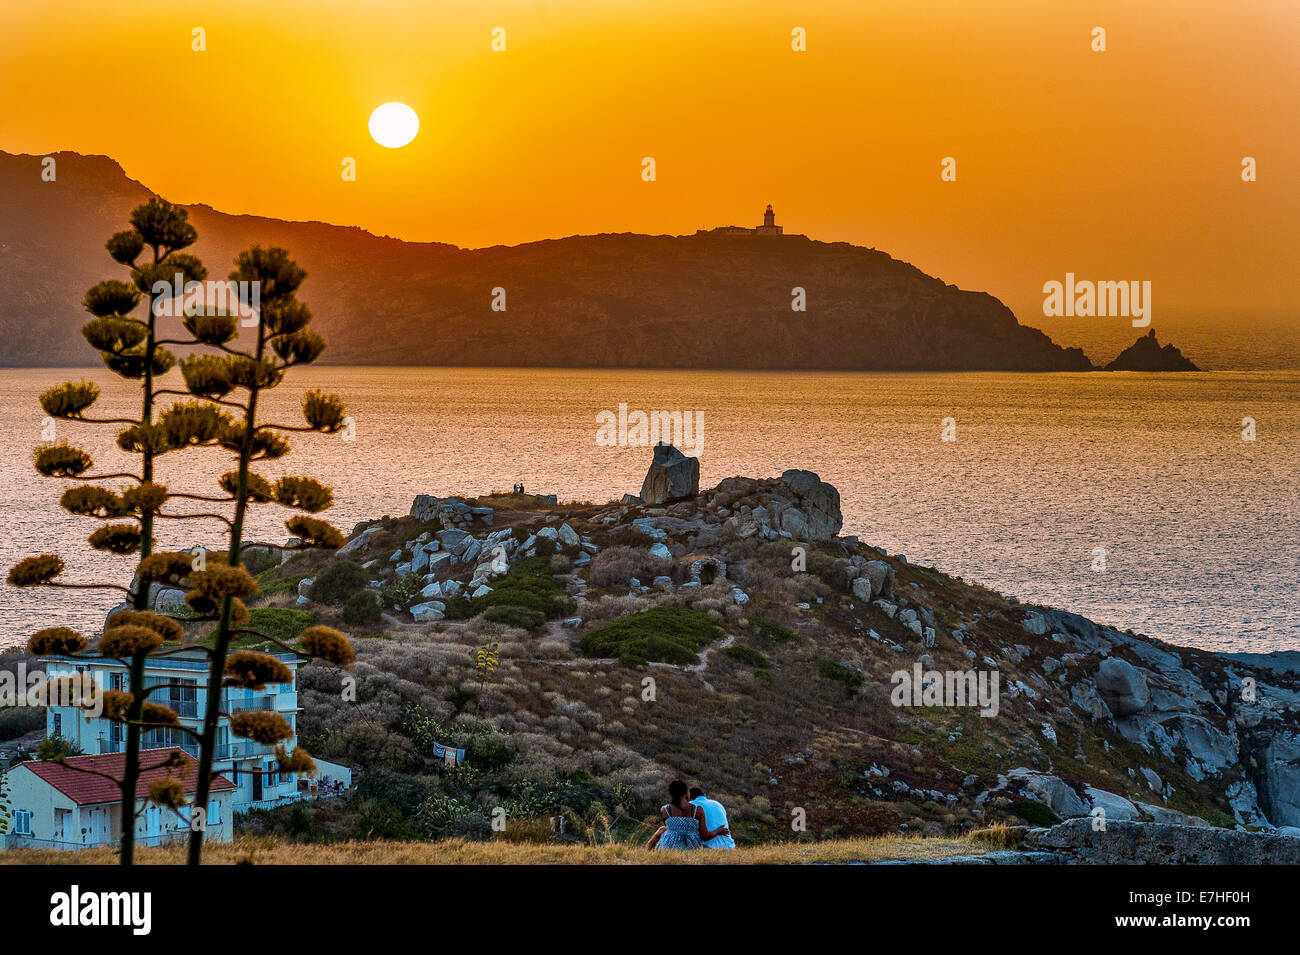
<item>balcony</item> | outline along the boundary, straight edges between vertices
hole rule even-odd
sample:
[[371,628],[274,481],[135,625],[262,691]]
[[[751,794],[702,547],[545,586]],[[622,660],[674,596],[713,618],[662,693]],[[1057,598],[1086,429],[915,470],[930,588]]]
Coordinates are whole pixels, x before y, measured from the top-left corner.
[[[217,744],[214,748],[214,760],[220,761],[264,756],[268,756],[274,753],[274,748],[248,740],[237,740],[229,743]],[[159,748],[171,746],[178,747],[191,756],[197,758],[200,750],[198,741],[187,738],[171,742],[142,740],[142,748]],[[98,754],[120,753],[125,751],[125,742],[121,740],[113,740],[100,737],[98,741]]]
[[234,698],[227,700],[226,710],[231,713],[242,711],[275,711],[275,695],[265,694],[246,698]]
[[237,740],[232,742],[216,745],[214,751],[214,760],[225,760],[250,758],[273,754],[275,748],[247,740]]
[[169,699],[171,698],[158,701],[173,710],[179,717],[192,719],[198,717],[198,709],[197,700],[191,699]]

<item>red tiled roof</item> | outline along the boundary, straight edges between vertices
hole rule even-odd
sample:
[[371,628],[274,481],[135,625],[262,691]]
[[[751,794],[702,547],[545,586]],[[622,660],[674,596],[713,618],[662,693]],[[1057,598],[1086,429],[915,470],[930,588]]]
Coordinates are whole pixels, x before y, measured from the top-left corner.
[[[90,772],[83,772],[70,767],[80,767],[120,778],[124,769],[125,753],[68,757],[66,762],[30,761],[21,764],[79,805],[91,805],[121,801],[121,790],[115,782]],[[141,750],[139,764],[143,767],[155,767],[172,752],[179,752],[183,758],[181,766],[146,769],[140,775],[136,791],[137,799],[146,798],[151,781],[171,776],[180,780],[187,794],[193,793],[197,788],[198,762],[178,747]],[[236,789],[235,785],[220,774],[213,774],[210,790],[214,792]]]

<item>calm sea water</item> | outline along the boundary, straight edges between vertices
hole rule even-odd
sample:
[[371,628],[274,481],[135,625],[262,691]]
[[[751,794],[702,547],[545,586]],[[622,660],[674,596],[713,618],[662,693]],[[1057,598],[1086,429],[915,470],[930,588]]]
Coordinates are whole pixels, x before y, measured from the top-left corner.
[[[1174,375],[1086,374],[775,374],[411,368],[325,368],[295,373],[270,399],[274,420],[295,424],[301,392],[315,385],[342,393],[356,422],[355,442],[317,435],[295,436],[293,454],[263,474],[304,473],[332,483],[338,504],[328,515],[346,533],[357,520],[407,512],[415,494],[485,493],[522,481],[530,491],[601,502],[638,490],[650,456],[648,449],[600,447],[596,440],[596,415],[605,409],[690,410],[703,413],[702,485],[736,474],[768,476],[794,466],[815,471],[840,490],[847,534],[1019,597],[1077,611],[1103,622],[1203,648],[1245,651],[1300,649],[1300,507],[1296,501],[1300,438],[1300,372],[1257,372]],[[104,371],[0,370],[0,565],[33,553],[58,552],[69,562],[67,579],[127,581],[130,561],[90,553],[83,540],[97,522],[67,515],[56,504],[63,483],[39,478],[29,461],[44,424],[35,395],[66,378],[92,378],[106,389],[97,413],[132,412],[137,400],[127,385]],[[23,592],[0,584],[0,646],[18,643],[34,628],[57,622],[94,630],[117,597],[83,592]],[[206,448],[162,459],[158,478],[176,489],[213,493],[212,477],[230,468],[230,455]],[[113,428],[59,423],[59,435],[92,451],[101,470],[128,463],[112,446]],[[164,546],[220,542],[215,522],[182,521],[164,527]],[[267,507],[253,520],[260,539],[284,540],[283,511]],[[1257,441],[1242,441],[1242,418],[1256,420]],[[941,441],[944,418],[955,419],[957,441]],[[1097,547],[1105,550],[1105,572],[1095,571]]]

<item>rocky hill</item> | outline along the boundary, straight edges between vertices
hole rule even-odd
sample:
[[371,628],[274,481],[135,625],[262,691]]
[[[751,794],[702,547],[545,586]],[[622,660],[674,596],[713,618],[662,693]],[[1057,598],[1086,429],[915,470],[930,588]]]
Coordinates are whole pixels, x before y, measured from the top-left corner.
[[[1169,645],[1056,609],[1027,605],[840,535],[839,493],[807,471],[788,471],[775,479],[729,478],[713,489],[679,488],[672,503],[573,504],[543,497],[417,498],[409,515],[362,523],[337,555],[298,554],[264,569],[259,624],[289,634],[313,621],[341,626],[355,635],[357,701],[341,693],[343,673],[314,664],[300,670],[301,735],[311,752],[358,768],[358,792],[346,810],[316,811],[309,821],[265,818],[259,826],[309,827],[317,838],[486,836],[492,808],[503,806],[513,820],[563,814],[579,832],[625,830],[653,811],[672,777],[697,781],[730,809],[733,830],[746,842],[788,838],[795,819],[816,839],[906,832],[953,836],[1000,824],[1030,828],[1023,844],[1057,861],[1166,851],[1185,861],[1296,857],[1300,841],[1251,841],[1300,834],[1300,676],[1293,654],[1238,658]],[[434,757],[436,743],[468,754],[453,772]],[[481,647],[493,648],[500,664],[485,672],[476,662]],[[1213,836],[1222,828],[1240,833],[1230,845]]]
[[1126,349],[1114,360],[1105,366],[1106,371],[1127,371],[1150,372],[1175,371],[1199,371],[1198,366],[1184,356],[1178,348],[1171,344],[1161,346],[1156,337],[1155,329],[1151,328],[1148,333]]
[[[312,277],[314,325],[331,343],[324,360],[336,363],[448,365],[871,370],[1092,370],[1080,349],[1061,349],[1039,330],[1020,325],[1009,309],[991,295],[958,289],[878,250],[793,236],[776,238],[711,234],[680,236],[604,234],[474,250],[378,237],[356,228],[225,214],[199,204],[188,208],[200,238],[194,249],[214,277],[224,277],[236,252],[256,243],[285,245]],[[82,296],[91,283],[120,274],[102,244],[152,192],[106,157],[56,152],[57,180],[42,182],[40,156],[0,154],[0,332],[7,344],[0,362],[8,366],[86,364],[88,352],[80,338]],[[795,288],[804,289],[806,311],[791,310]],[[506,311],[493,311],[494,289],[504,289]]]

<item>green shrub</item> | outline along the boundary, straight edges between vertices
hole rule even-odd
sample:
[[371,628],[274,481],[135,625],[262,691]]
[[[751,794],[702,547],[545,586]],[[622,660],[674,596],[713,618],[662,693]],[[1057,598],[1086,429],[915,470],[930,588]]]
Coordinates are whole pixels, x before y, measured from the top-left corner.
[[285,577],[276,577],[276,570],[272,569],[257,576],[259,588],[259,597],[265,598],[282,593],[296,594],[301,580],[308,575],[302,574]]
[[854,669],[838,662],[820,657],[817,661],[818,672],[822,677],[833,680],[854,688],[861,686],[863,682],[863,677],[861,673]]
[[512,566],[507,575],[493,579],[489,585],[493,592],[471,600],[472,615],[480,614],[493,607],[506,605],[525,608],[540,614],[545,618],[558,617],[568,609],[569,602],[566,590],[552,575],[550,557],[535,557],[522,560]]
[[1236,824],[1236,819],[1231,815],[1221,810],[1214,808],[1210,808],[1209,810],[1201,812],[1200,815],[1213,826],[1221,828],[1235,828]]
[[475,613],[472,601],[461,593],[454,596],[441,598],[445,606],[444,617],[448,620],[464,620],[473,617]]
[[440,837],[459,820],[471,813],[472,809],[465,801],[442,793],[434,793],[427,798],[416,814],[416,822],[422,832],[433,837]]
[[36,753],[36,759],[44,761],[57,760],[69,757],[82,755],[83,751],[77,744],[64,738],[58,733],[44,738],[39,742]]
[[359,564],[348,560],[335,560],[325,565],[314,579],[307,595],[313,601],[333,605],[341,605],[356,592],[365,588],[368,581],[365,571]]
[[482,737],[476,736],[471,739],[466,748],[466,762],[473,767],[486,771],[496,771],[503,768],[514,760],[516,753],[507,746],[489,737]]
[[[269,607],[258,607],[250,609],[250,621],[243,626],[248,629],[257,631],[285,642],[292,642],[311,624],[312,616],[310,612],[293,608]],[[231,647],[244,647],[257,645],[266,642],[253,634],[239,634],[232,640]],[[212,630],[199,641],[204,646],[212,646],[216,631]]]
[[443,830],[441,834],[443,838],[457,838],[477,842],[486,842],[493,838],[494,832],[491,818],[484,812],[480,810],[473,810],[451,820]]
[[364,802],[383,801],[395,806],[405,816],[413,816],[430,794],[431,788],[427,779],[403,774],[384,768],[375,768],[359,775],[356,790],[356,798]]
[[508,576],[525,577],[544,577],[549,579],[552,573],[551,556],[534,556],[520,559],[509,567]]
[[312,622],[312,614],[307,611],[293,608],[261,607],[250,610],[251,619],[248,627],[287,642],[295,640]]
[[760,669],[765,669],[769,667],[769,660],[759,651],[746,645],[736,644],[725,649],[726,655],[745,665]]
[[526,630],[533,630],[542,624],[546,618],[544,614],[521,606],[503,604],[491,607],[482,614],[484,620]]
[[718,620],[705,613],[681,607],[657,607],[623,617],[590,631],[580,642],[581,652],[592,657],[616,657],[628,666],[640,666],[652,661],[679,664],[695,663],[701,650],[722,636],[724,631]]
[[796,642],[799,638],[795,633],[780,625],[760,618],[752,618],[748,619],[748,628],[754,635],[757,641],[764,645],[771,645],[781,643]]
[[290,809],[285,825],[287,831],[291,836],[304,837],[311,835],[313,830],[313,824],[312,819],[313,811],[305,802],[295,802]]
[[267,571],[280,566],[280,560],[277,553],[268,548],[254,547],[242,552],[240,556],[241,564],[250,575],[257,576]]
[[1045,827],[1053,825],[1060,821],[1054,812],[1047,806],[1042,803],[1032,800],[1020,800],[1011,806],[1011,811],[1032,826]]
[[374,593],[368,590],[363,590],[352,595],[345,604],[342,613],[342,618],[345,624],[352,626],[358,626],[376,623],[382,617],[382,610],[377,598]]
[[386,582],[381,587],[379,593],[379,601],[384,608],[395,607],[405,610],[425,586],[424,578],[417,574],[407,574],[401,578]]
[[408,841],[417,838],[417,834],[406,821],[396,806],[385,800],[375,800],[365,803],[355,825],[354,834],[358,840],[390,839]]
[[851,564],[847,561],[840,558],[831,557],[816,550],[812,550],[807,556],[807,573],[819,578],[829,586],[838,591],[848,591],[851,583],[848,574]]

